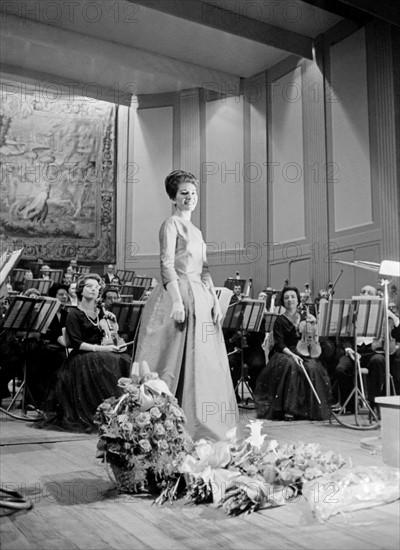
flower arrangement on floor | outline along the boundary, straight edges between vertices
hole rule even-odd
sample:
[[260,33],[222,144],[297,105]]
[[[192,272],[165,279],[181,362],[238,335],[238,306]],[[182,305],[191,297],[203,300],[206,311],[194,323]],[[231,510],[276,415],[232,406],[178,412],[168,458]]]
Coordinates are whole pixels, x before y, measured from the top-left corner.
[[131,377],[119,379],[118,384],[123,390],[122,396],[118,398],[113,397],[106,400],[98,407],[94,420],[98,427],[99,437],[97,456],[103,458],[110,466],[114,474],[118,488],[122,492],[135,493],[155,485],[160,493],[155,502],[161,503],[168,499],[175,498],[177,488],[181,478],[180,467],[183,460],[193,448],[193,443],[185,427],[186,418],[176,399],[172,395],[163,381],[159,379],[157,373],[151,373],[147,363],[133,363]]
[[336,471],[344,465],[342,457],[330,451],[323,454],[319,445],[314,443],[280,444],[275,440],[266,441],[266,435],[261,435],[262,421],[253,419],[248,426],[250,430],[250,437],[241,442],[237,441],[235,429],[229,435],[229,440],[211,444],[204,440],[196,441],[194,453],[187,456],[181,467],[181,471],[185,473],[187,485],[185,497],[197,504],[207,502],[211,502],[220,507],[229,515],[235,515],[252,512],[258,509],[287,504],[300,495],[305,482]]
[[319,445],[301,443],[281,444],[274,440],[266,440],[267,436],[261,434],[262,420],[250,420],[250,437],[241,441],[237,441],[236,428],[227,433],[227,440],[212,442],[203,439],[193,443],[186,429],[186,417],[164,382],[144,362],[140,365],[134,362],[130,378],[121,378],[118,383],[123,390],[122,397],[106,399],[98,408],[94,419],[99,431],[98,453],[112,469],[118,488],[122,492],[135,493],[156,486],[159,494],[155,501],[158,504],[177,498],[180,481],[184,487],[186,498],[196,504],[209,503],[221,508],[229,515],[236,515],[291,502],[301,493],[305,482],[335,472],[345,464],[342,457],[331,452],[322,452]]

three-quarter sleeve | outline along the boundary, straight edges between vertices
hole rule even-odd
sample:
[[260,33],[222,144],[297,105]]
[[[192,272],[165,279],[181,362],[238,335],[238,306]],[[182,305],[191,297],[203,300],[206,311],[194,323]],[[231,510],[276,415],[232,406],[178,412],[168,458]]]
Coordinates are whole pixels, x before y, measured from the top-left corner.
[[273,330],[274,346],[274,350],[278,352],[282,353],[283,349],[287,346],[285,339],[287,332],[283,320],[280,315],[276,320],[274,324]]
[[68,334],[68,338],[71,344],[71,347],[75,350],[79,350],[80,346],[84,341],[82,333],[81,326],[79,320],[79,313],[73,309],[68,313],[66,321],[66,329]]
[[159,232],[160,252],[160,266],[162,285],[166,286],[169,282],[180,279],[179,278],[175,269],[175,256],[177,237],[178,235],[176,226],[173,220],[169,218],[162,225]]

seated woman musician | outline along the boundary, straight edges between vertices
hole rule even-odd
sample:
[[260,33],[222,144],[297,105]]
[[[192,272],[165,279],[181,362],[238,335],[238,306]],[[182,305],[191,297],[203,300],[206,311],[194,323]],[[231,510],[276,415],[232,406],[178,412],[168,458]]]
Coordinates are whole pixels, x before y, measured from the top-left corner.
[[79,280],[77,285],[78,307],[70,308],[66,322],[67,344],[72,350],[60,371],[55,391],[57,404],[56,414],[44,425],[38,427],[52,427],[57,426],[69,431],[92,432],[97,431],[93,422],[93,417],[99,404],[104,400],[114,395],[119,395],[118,379],[122,377],[128,377],[130,373],[130,356],[121,352],[120,348],[113,343],[108,332],[110,328],[117,332],[118,326],[109,325],[115,323],[115,316],[111,313],[97,307],[97,303],[101,286],[101,277],[96,274],[87,274]]
[[298,311],[301,301],[298,289],[293,286],[286,286],[282,291],[281,300],[285,308],[285,312],[277,317],[273,329],[273,337],[274,345],[269,355],[269,361],[258,378],[254,395],[256,404],[258,418],[277,419],[299,419],[324,420],[330,418],[331,392],[330,380],[326,370],[319,360],[320,349],[315,332],[316,326],[314,317],[308,314],[307,318],[301,322],[301,317]]

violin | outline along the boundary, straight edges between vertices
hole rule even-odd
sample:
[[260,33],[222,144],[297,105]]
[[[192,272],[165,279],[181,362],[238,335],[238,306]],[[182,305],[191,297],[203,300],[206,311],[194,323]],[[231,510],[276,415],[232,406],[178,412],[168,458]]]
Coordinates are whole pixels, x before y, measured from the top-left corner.
[[307,357],[318,358],[321,354],[321,347],[319,343],[317,325],[316,318],[312,315],[309,314],[309,307],[310,306],[306,305],[306,318],[299,323],[299,330],[301,337],[296,346],[297,352],[302,355]]
[[111,321],[107,316],[107,312],[103,304],[101,306],[104,316],[100,321],[99,324],[103,331],[104,335],[102,340],[101,345],[114,345],[120,347],[119,351],[122,352],[126,351],[127,347],[125,342],[123,338],[119,336],[118,331],[119,327],[117,322]]

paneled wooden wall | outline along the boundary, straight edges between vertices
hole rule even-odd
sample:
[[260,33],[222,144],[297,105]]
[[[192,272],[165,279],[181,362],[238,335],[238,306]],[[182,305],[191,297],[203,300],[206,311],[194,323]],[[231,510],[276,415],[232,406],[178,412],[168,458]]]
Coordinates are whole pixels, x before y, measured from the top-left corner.
[[137,170],[135,182],[126,181],[125,193],[118,197],[119,213],[124,229],[119,225],[120,238],[125,234],[125,245],[135,243],[134,258],[128,254],[118,260],[126,268],[136,268],[140,273],[158,277],[158,227],[171,210],[163,186],[164,178],[170,169],[181,167],[198,175],[200,180],[200,203],[193,220],[202,230],[209,249],[209,261],[215,284],[220,285],[237,271],[245,278],[253,277],[255,295],[268,285],[280,289],[285,279],[302,288],[309,282],[313,293],[337,280],[336,297],[347,297],[357,292],[362,284],[379,282],[375,274],[340,264],[335,261],[399,259],[399,99],[394,93],[400,78],[397,66],[399,35],[389,24],[373,23],[360,30],[344,26],[318,38],[315,43],[315,59],[311,61],[290,57],[266,72],[243,81],[241,97],[222,98],[208,97],[198,89],[172,94],[139,97],[139,109],[132,109],[125,125],[129,143],[125,152],[127,164]]

